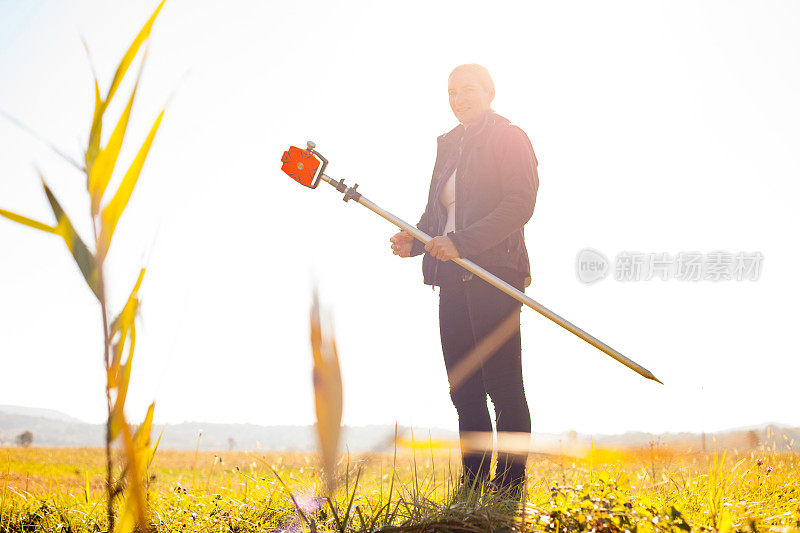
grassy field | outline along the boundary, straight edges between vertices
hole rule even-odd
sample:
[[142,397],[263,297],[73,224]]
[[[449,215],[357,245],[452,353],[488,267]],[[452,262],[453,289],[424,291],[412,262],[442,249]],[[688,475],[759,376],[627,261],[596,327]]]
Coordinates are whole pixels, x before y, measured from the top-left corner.
[[[340,474],[337,492],[332,501],[319,496],[323,485],[314,455],[285,453],[199,452],[160,450],[149,473],[148,497],[151,523],[156,531],[333,531],[400,530],[409,531],[488,531],[492,530],[563,531],[769,530],[800,531],[800,463],[798,454],[767,452],[712,454],[682,454],[664,447],[624,451],[596,450],[580,458],[554,455],[531,456],[524,507],[494,494],[456,494],[457,454],[454,450],[421,448],[399,450],[396,459],[391,455],[345,456],[338,466]],[[106,526],[103,500],[105,451],[96,449],[0,448],[1,532],[46,531],[104,531]]]

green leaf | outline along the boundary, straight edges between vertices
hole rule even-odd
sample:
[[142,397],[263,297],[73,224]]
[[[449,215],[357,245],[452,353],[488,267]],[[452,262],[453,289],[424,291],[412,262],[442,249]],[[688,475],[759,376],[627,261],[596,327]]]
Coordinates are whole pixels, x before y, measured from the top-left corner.
[[99,281],[99,271],[96,259],[91,253],[79,236],[59,203],[45,182],[40,172],[41,181],[54,214],[58,223],[56,227],[56,231],[64,240],[87,283],[98,299],[101,300]]

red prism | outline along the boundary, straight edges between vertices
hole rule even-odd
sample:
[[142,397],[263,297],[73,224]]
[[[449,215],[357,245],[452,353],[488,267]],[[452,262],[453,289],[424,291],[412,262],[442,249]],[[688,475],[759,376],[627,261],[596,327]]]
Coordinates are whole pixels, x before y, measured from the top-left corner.
[[289,150],[284,153],[282,159],[282,171],[299,183],[307,187],[313,188],[315,175],[320,163],[310,151],[291,146]]

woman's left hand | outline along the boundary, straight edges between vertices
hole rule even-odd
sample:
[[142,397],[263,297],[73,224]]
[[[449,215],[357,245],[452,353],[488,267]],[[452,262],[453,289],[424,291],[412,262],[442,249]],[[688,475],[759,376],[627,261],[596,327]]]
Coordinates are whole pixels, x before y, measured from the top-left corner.
[[446,261],[460,257],[456,247],[449,237],[445,236],[437,236],[432,239],[426,244],[424,249],[437,259],[442,261]]

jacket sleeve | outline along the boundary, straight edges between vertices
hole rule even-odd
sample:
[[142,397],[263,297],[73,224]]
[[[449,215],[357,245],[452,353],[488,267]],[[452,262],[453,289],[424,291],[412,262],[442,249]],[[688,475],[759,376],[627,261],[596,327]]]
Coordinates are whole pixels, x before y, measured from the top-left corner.
[[[425,211],[416,225],[417,228],[426,233],[430,234],[428,221],[430,217],[429,212],[427,206]],[[415,238],[414,238],[412,242],[410,257],[418,256],[424,253],[424,243]]]
[[474,257],[505,240],[509,235],[523,227],[533,214],[539,183],[536,158],[531,144],[526,134],[518,126],[511,126],[503,135],[503,141],[499,149],[498,172],[502,198],[493,211],[483,218],[460,230],[451,233],[450,237],[457,249],[460,257]]

